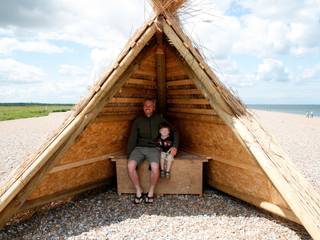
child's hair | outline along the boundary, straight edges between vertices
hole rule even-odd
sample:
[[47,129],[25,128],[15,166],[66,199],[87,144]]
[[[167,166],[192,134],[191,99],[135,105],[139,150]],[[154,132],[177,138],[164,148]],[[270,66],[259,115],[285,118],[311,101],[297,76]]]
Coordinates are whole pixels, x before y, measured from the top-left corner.
[[170,127],[167,123],[163,122],[165,123],[161,123],[159,129],[159,130],[163,128],[167,128],[169,131],[170,133],[171,129]]

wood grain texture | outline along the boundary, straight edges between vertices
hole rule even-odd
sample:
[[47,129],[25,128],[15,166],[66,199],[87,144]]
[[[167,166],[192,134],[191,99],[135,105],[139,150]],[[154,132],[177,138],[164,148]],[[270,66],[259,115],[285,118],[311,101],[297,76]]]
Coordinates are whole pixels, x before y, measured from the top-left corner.
[[[208,161],[204,158],[195,157],[194,155],[188,154],[190,156],[177,157],[172,164],[171,175],[170,179],[160,179],[156,187],[155,194],[195,194],[202,195],[203,191],[203,162]],[[122,158],[119,159],[115,158],[114,161],[116,162],[117,182],[117,190],[119,194],[126,193],[135,193],[135,189],[132,184],[128,176],[127,165],[127,160]],[[148,169],[149,165],[147,161],[145,161],[138,167],[138,172],[140,179],[141,184],[144,190],[144,192],[148,192],[150,173]]]
[[57,165],[62,164],[79,161],[83,159],[86,159],[95,157],[122,150],[122,149],[126,147],[126,144],[129,132],[129,129],[131,125],[131,121],[116,121],[116,119],[112,122],[107,122],[96,120],[86,128],[84,132],[79,136],[77,140],[63,156]]
[[103,160],[101,161],[78,167],[48,174],[37,187],[33,190],[32,194],[28,198],[28,200],[36,199],[47,195],[51,195],[55,193],[69,190],[79,186],[99,181],[113,177],[115,174],[112,164],[110,160]]

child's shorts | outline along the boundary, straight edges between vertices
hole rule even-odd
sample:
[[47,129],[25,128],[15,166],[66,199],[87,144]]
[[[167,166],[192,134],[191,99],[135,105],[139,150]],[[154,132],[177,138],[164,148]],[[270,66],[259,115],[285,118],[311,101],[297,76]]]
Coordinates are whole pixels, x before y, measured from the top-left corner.
[[165,152],[161,152],[161,159],[163,159],[169,161],[173,161],[174,159],[174,157],[169,153]]

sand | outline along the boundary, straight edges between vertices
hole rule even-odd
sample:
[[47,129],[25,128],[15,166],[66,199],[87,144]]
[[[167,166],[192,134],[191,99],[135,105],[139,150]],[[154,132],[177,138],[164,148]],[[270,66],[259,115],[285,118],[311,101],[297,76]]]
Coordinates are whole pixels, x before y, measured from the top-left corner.
[[[0,232],[0,239],[155,239],[295,239],[311,239],[302,226],[272,216],[248,204],[217,191],[207,188],[203,198],[181,195],[166,196],[158,198],[152,206],[144,204],[135,208],[130,202],[132,197],[127,195],[119,197],[113,188],[109,190],[93,195],[85,195],[63,206],[37,213],[32,218],[20,223],[8,226]],[[320,158],[320,118],[307,119],[303,116],[290,114],[260,111],[254,111],[258,119],[266,129],[270,131],[289,154],[293,161],[305,176],[319,191],[320,181]],[[7,179],[28,154],[37,149],[46,138],[63,120],[66,114],[62,113],[47,117],[0,122],[0,146],[2,150],[0,154],[1,164],[3,165],[1,179]]]

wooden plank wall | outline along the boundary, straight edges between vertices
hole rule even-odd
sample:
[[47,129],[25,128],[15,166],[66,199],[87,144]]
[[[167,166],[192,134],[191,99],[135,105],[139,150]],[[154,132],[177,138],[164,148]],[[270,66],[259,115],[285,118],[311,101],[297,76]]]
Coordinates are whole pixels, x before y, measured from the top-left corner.
[[[214,160],[209,162],[208,166],[207,183],[221,190],[246,201],[258,205],[261,201],[266,201],[287,209],[288,207],[256,162],[245,150],[231,131],[222,121],[209,104],[207,100],[196,87],[193,82],[183,70],[182,63],[176,52],[167,44],[165,49],[166,55],[167,117],[181,132],[181,149],[203,155],[211,156]],[[138,68],[115,96],[108,102],[95,120],[86,128],[67,152],[61,158],[58,163],[43,180],[39,186],[34,190],[28,200],[29,202],[59,193],[65,193],[69,190],[92,184],[92,186],[115,175],[115,169],[107,155],[125,150],[129,131],[133,119],[142,112],[142,103],[146,97],[156,98],[156,72],[155,49],[151,49],[149,54],[141,61]]]
[[134,118],[142,112],[142,102],[147,97],[156,97],[156,81],[155,50],[151,49],[149,53],[141,61],[138,68],[115,96],[105,106],[102,111],[98,116],[81,134],[76,141],[66,153],[61,158],[58,163],[43,180],[39,186],[34,190],[28,200],[34,200],[42,198],[48,195],[65,192],[69,189],[74,189],[78,187],[92,185],[115,176],[115,168],[113,163],[109,160],[108,155],[116,152],[125,151],[130,127]]
[[167,115],[172,123],[179,129],[180,133],[181,148],[186,151],[209,156],[214,159],[208,163],[207,183],[212,186],[232,195],[251,203],[257,205],[262,202],[266,201],[287,209],[289,208],[278,192],[261,169],[255,160],[248,154],[229,128],[216,114],[206,99],[196,87],[184,70],[183,65],[176,51],[167,44],[166,50],[167,84],[167,104],[168,108]]

